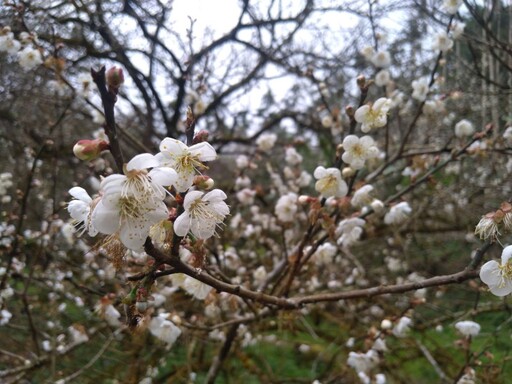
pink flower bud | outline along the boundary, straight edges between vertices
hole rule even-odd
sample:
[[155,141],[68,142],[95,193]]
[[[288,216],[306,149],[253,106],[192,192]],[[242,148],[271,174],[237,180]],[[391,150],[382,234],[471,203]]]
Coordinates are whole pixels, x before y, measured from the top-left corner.
[[124,76],[123,71],[122,69],[115,66],[111,68],[106,72],[106,83],[108,87],[109,91],[111,91],[115,93],[117,93],[119,88],[124,82]]
[[89,140],[79,140],[73,148],[73,152],[75,156],[81,160],[87,161],[91,161],[99,157],[102,151],[109,149],[109,145],[106,141],[101,139]]
[[209,133],[205,130],[200,130],[200,131],[196,133],[193,139],[193,144],[195,144],[207,141],[209,136]]

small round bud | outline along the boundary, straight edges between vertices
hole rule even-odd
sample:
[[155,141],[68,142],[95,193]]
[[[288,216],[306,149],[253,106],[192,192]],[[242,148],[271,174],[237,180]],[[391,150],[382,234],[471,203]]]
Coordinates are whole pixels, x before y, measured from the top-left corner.
[[367,86],[366,81],[366,77],[363,75],[359,75],[361,76],[358,76],[356,81],[359,88],[362,89],[366,87]]
[[200,131],[196,133],[193,139],[193,144],[195,144],[207,141],[209,137],[209,133],[205,130],[200,130]]
[[331,116],[329,115],[327,115],[322,118],[321,123],[324,128],[330,128],[332,126],[333,122],[333,120]]
[[350,167],[345,167],[344,169],[343,167],[342,174],[343,178],[347,178],[351,177],[355,174],[355,170]]
[[182,322],[181,318],[177,315],[173,315],[171,318],[171,320],[174,324],[180,326]]
[[148,302],[146,301],[137,301],[135,305],[136,308],[138,312],[144,313],[147,310],[148,306]]
[[206,190],[210,190],[214,185],[215,184],[213,179],[208,176],[204,175],[198,175],[194,177],[193,184],[199,189]]
[[391,329],[393,326],[392,322],[388,319],[383,319],[380,326],[382,328],[380,329],[386,330]]
[[303,205],[307,204],[311,201],[311,197],[306,195],[300,195],[298,199],[299,204]]
[[355,112],[354,107],[350,105],[345,107],[345,111],[347,115],[347,116],[352,117],[354,116]]
[[384,209],[384,203],[381,201],[377,199],[374,199],[370,204],[372,208],[375,213],[381,213]]
[[115,66],[111,68],[106,72],[106,83],[109,90],[110,91],[116,93],[118,92],[119,88],[124,82],[124,76],[123,71],[122,69]]
[[89,140],[80,140],[74,145],[73,150],[74,155],[81,160],[87,161],[91,161],[99,157],[102,151],[109,149],[109,145],[106,141],[101,139]]

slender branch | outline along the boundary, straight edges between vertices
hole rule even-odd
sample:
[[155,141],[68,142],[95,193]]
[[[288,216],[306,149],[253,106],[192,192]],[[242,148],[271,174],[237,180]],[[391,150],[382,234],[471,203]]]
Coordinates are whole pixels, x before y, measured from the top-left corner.
[[155,259],[157,263],[166,264],[171,265],[177,272],[186,274],[216,289],[217,291],[230,293],[243,298],[250,299],[263,304],[274,306],[284,309],[297,309],[307,304],[352,299],[369,298],[386,294],[398,294],[425,288],[460,283],[477,277],[479,272],[475,268],[481,261],[484,255],[491,247],[493,243],[486,243],[478,250],[470,265],[464,270],[453,274],[438,276],[418,282],[390,285],[384,285],[355,290],[331,293],[326,293],[300,297],[290,298],[274,296],[250,290],[239,285],[234,285],[221,281],[206,273],[202,270],[196,269],[184,263],[178,257],[166,255],[155,247],[148,237],[144,246],[146,253]]
[[237,335],[239,324],[233,324],[230,328],[226,336],[226,339],[223,345],[218,354],[214,359],[211,365],[206,378],[205,382],[209,384],[214,384],[215,380],[224,361],[228,355],[230,349]]
[[110,150],[115,161],[119,172],[122,172],[124,163],[123,155],[121,149],[116,127],[114,107],[118,97],[112,92],[107,89],[105,76],[106,70],[103,65],[98,72],[91,68],[91,73],[93,80],[96,84],[100,93],[104,110],[105,120],[105,132],[109,138],[110,146]]

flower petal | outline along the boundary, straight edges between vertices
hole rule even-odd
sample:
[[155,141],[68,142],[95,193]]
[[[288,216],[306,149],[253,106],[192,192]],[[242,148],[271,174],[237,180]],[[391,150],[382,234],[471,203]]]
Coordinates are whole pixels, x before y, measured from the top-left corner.
[[160,164],[157,160],[154,155],[147,153],[137,155],[130,160],[126,166],[127,171],[139,170],[156,167]]
[[191,154],[195,156],[197,155],[199,160],[202,161],[211,161],[216,159],[217,158],[217,154],[214,148],[207,142],[202,142],[189,147],[188,149]]
[[68,191],[71,196],[78,200],[88,203],[92,202],[91,198],[84,188],[78,187],[73,187]]
[[181,237],[182,237],[186,236],[190,229],[191,223],[191,218],[188,212],[186,211],[183,213],[175,220],[174,225],[174,230],[175,234]]
[[184,205],[185,210],[189,210],[192,203],[202,197],[204,193],[200,191],[189,191],[185,197],[183,205]]
[[112,174],[103,179],[100,185],[100,189],[102,190],[104,194],[111,193],[119,192],[121,191],[123,182],[127,179],[125,175],[117,174]]
[[159,148],[161,152],[167,153],[172,155],[175,156],[180,155],[187,150],[188,147],[185,144],[178,140],[170,138],[166,138],[162,140],[162,141]]
[[213,236],[215,232],[216,226],[216,222],[211,220],[206,220],[202,221],[196,220],[192,220],[191,227],[192,232],[197,238],[205,240]]
[[148,175],[151,179],[153,181],[158,184],[162,186],[170,186],[175,184],[177,180],[178,176],[177,172],[173,169],[168,167],[160,167],[158,168],[154,168],[150,171]]
[[481,267],[479,275],[482,282],[488,285],[494,285],[498,284],[500,279],[499,274],[499,264],[496,260],[492,260],[487,262]]
[[495,295],[500,297],[505,296],[511,293],[512,291],[512,282],[509,278],[505,280],[505,285],[503,286],[490,286],[490,292]]
[[323,178],[323,177],[327,176],[327,174],[326,169],[322,166],[318,166],[314,171],[314,172],[313,176],[317,179]]
[[79,222],[81,222],[85,221],[89,213],[90,206],[86,203],[80,200],[73,200],[68,203],[67,209],[71,217],[75,220]]
[[144,225],[148,223],[148,221],[144,224],[140,222],[136,223],[132,221],[124,221],[120,229],[119,236],[121,241],[128,249],[135,250],[141,250],[147,237],[149,234],[149,225]]
[[112,234],[116,232],[119,227],[120,223],[120,218],[119,211],[108,207],[103,204],[103,199],[97,205],[93,212],[91,220],[93,227],[95,228],[100,232],[106,234]]
[[203,198],[203,201],[217,202],[225,200],[227,197],[225,193],[222,190],[218,189],[214,189],[206,194]]

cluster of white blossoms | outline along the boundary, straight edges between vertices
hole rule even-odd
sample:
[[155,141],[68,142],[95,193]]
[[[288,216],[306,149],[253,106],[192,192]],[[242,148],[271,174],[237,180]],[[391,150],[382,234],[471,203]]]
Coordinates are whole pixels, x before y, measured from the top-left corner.
[[356,217],[342,220],[337,227],[336,232],[337,237],[338,235],[338,244],[344,247],[349,247],[355,243],[359,240],[363,232],[363,228],[366,223],[365,220]]
[[10,55],[17,55],[18,62],[24,70],[28,71],[43,63],[43,59],[40,51],[36,48],[34,48],[33,43],[38,41],[35,35],[23,32],[18,36],[19,40],[17,40],[9,27],[4,27],[0,32],[0,52],[5,52]]
[[5,172],[0,174],[0,201],[3,203],[8,203],[10,202],[12,198],[10,194],[7,194],[8,190],[9,189],[13,186],[12,177],[12,173],[8,172]]
[[413,98],[421,102],[426,100],[429,90],[429,80],[426,78],[422,78],[415,80],[412,82],[412,86],[413,90],[412,97]]
[[149,323],[148,328],[151,334],[162,341],[166,343],[169,347],[173,345],[177,339],[181,334],[180,328],[175,325],[171,320],[168,320],[169,314],[165,313],[161,313],[157,316],[152,318]]
[[206,239],[216,234],[216,229],[230,212],[225,201],[226,195],[218,188],[207,193],[191,189],[194,182],[194,177],[207,168],[204,162],[213,160],[217,157],[216,152],[210,144],[203,142],[189,147],[176,139],[166,138],[160,144],[161,152],[155,156],[147,153],[135,156],[124,167],[124,175],[114,174],[107,177],[100,183],[100,197],[93,200],[84,189],[78,187],[72,188],[69,192],[75,199],[68,204],[68,211],[75,222],[81,229],[81,234],[86,230],[91,237],[99,232],[108,235],[117,235],[126,248],[136,251],[141,250],[153,227],[169,219],[169,210],[164,200],[170,193],[170,188],[174,187],[179,193],[187,192],[183,202],[184,211],[174,222],[174,233],[183,237],[189,233],[200,239]]

